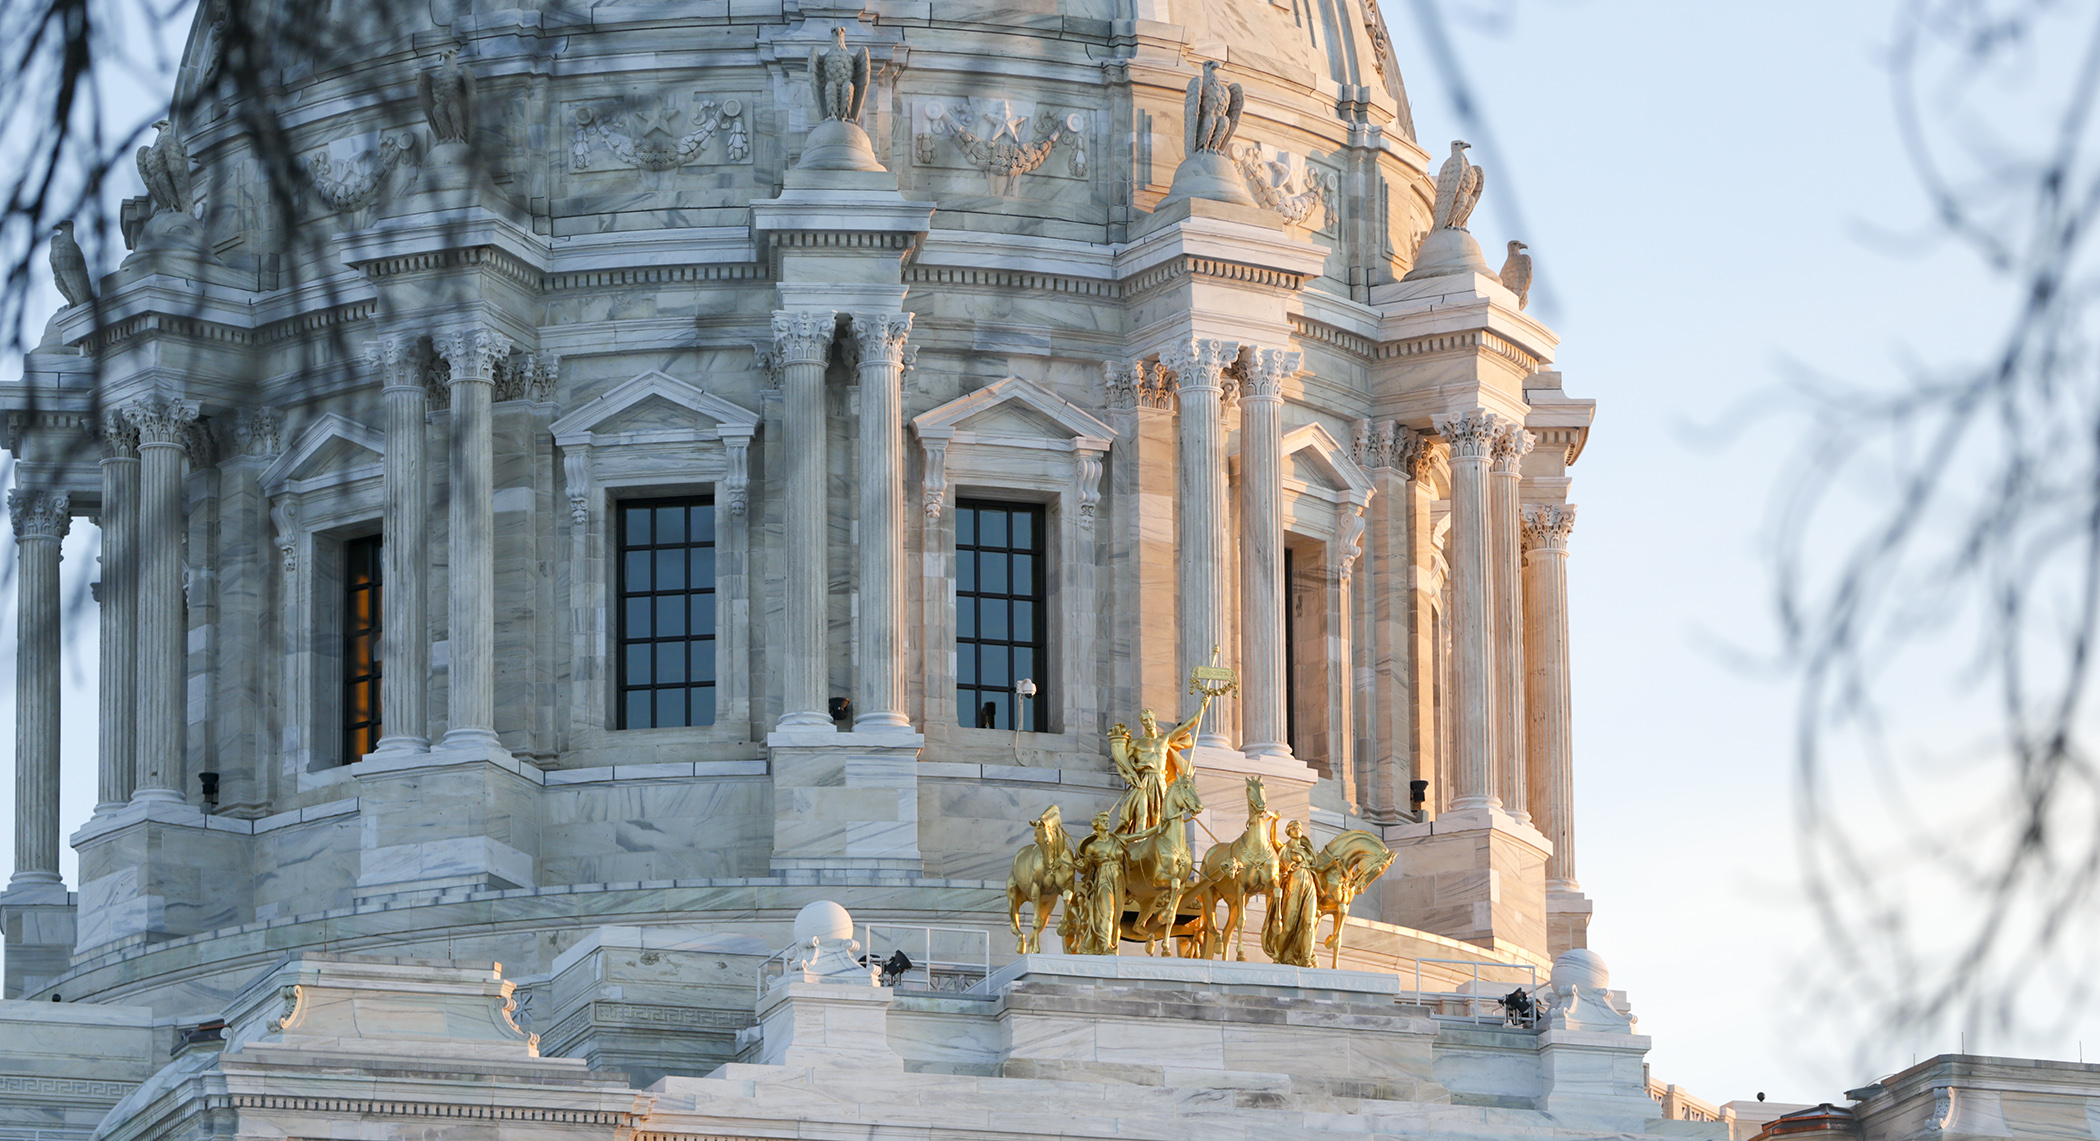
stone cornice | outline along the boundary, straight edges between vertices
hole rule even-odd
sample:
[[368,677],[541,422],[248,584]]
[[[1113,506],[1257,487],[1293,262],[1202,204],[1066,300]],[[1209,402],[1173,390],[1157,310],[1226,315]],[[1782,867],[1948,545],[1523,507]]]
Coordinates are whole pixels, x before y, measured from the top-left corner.
[[1483,352],[1500,357],[1528,373],[1537,371],[1545,363],[1518,345],[1486,329],[1475,329],[1458,332],[1424,336],[1383,343],[1376,346],[1374,356],[1378,361],[1439,355],[1468,355]]

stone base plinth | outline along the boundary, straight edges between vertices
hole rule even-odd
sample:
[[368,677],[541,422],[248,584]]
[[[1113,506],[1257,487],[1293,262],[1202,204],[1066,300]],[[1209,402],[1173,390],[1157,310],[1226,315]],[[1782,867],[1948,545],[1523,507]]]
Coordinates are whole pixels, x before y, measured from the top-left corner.
[[1428,823],[1386,826],[1385,837],[1398,855],[1393,865],[1370,890],[1380,895],[1380,914],[1391,922],[1498,950],[1521,950],[1545,959],[1548,955],[1547,911],[1542,870],[1552,847],[1542,834],[1497,809],[1448,813]]
[[1587,930],[1592,914],[1593,906],[1591,900],[1581,892],[1548,889],[1546,901],[1549,956],[1556,959],[1567,950],[1587,947]]
[[70,966],[76,938],[75,899],[62,884],[22,884],[0,894],[0,930],[5,932],[5,975],[0,997],[18,999],[40,990],[45,982],[64,973]]
[[135,800],[120,810],[92,819],[71,838],[79,859],[80,888],[77,899],[75,953],[126,941],[158,942],[238,925],[253,919],[248,823],[214,818],[187,804],[172,800]]
[[774,847],[770,865],[776,870],[871,870],[915,873],[924,870],[918,846],[918,791],[916,766],[925,738],[915,733],[841,733],[824,730],[781,730],[768,735],[769,758],[774,786]]
[[756,1012],[763,1040],[757,1060],[760,1064],[802,1067],[847,1067],[857,1071],[903,1070],[903,1060],[888,1044],[888,1014],[894,992],[887,988],[830,983],[781,982],[760,997]]
[[1623,1117],[1637,1123],[1662,1116],[1660,1108],[1648,1094],[1644,1057],[1652,1042],[1644,1035],[1573,1030],[1547,1030],[1539,1036],[1539,1060],[1542,1090],[1539,1108],[1551,1114],[1602,1118]]
[[522,766],[500,750],[440,748],[424,754],[376,754],[354,766],[362,825],[356,898],[360,902],[380,897],[534,886],[539,786],[524,774]]
[[583,1059],[595,1070],[625,1073],[638,1089],[666,1075],[703,1076],[737,1057],[739,1032],[753,1025],[751,980],[773,948],[752,936],[698,928],[601,926],[555,959],[549,981],[532,1000],[529,1028],[541,1032],[543,1053]]

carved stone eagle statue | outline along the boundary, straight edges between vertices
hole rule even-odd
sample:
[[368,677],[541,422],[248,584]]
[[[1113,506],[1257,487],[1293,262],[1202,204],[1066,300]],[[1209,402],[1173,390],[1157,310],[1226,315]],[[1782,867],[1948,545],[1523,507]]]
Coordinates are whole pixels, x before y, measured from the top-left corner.
[[1508,255],[1499,275],[1501,283],[1518,297],[1520,310],[1528,308],[1528,293],[1533,277],[1532,258],[1521,251],[1528,248],[1524,242],[1512,240],[1507,243]]
[[73,235],[74,224],[70,219],[58,223],[49,246],[50,263],[57,286],[66,299],[70,307],[90,302],[94,296],[93,285],[83,252]]
[[421,105],[432,132],[434,144],[469,143],[473,132],[475,77],[472,69],[459,62],[457,50],[446,50],[438,64],[418,77],[418,88]]
[[857,52],[848,49],[843,28],[833,28],[833,45],[821,52],[812,47],[809,64],[814,106],[825,120],[835,119],[850,123],[857,122],[861,115],[872,72],[869,51],[864,47]]
[[1205,61],[1202,76],[1190,81],[1185,101],[1185,138],[1188,155],[1206,152],[1224,154],[1236,130],[1244,105],[1242,86],[1236,83],[1228,85],[1216,78],[1217,61]]
[[157,136],[153,143],[140,147],[136,156],[137,166],[155,211],[187,215],[192,207],[192,181],[187,151],[168,119],[163,118],[154,124]]
[[1478,201],[1484,185],[1484,169],[1469,162],[1464,153],[1470,144],[1455,139],[1451,145],[1451,153],[1438,171],[1432,221],[1433,227],[1463,230]]

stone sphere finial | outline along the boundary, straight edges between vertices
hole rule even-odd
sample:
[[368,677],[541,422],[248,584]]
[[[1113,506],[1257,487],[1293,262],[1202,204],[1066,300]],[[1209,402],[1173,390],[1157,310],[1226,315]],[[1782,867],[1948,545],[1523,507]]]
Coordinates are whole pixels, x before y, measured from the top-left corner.
[[1609,968],[1600,955],[1586,948],[1575,948],[1561,954],[1555,961],[1550,976],[1550,986],[1557,992],[1563,992],[1570,986],[1585,989],[1607,989],[1609,984]]
[[819,900],[805,906],[797,913],[793,930],[795,943],[806,944],[813,939],[849,941],[853,940],[854,922],[847,910],[840,904],[827,900]]

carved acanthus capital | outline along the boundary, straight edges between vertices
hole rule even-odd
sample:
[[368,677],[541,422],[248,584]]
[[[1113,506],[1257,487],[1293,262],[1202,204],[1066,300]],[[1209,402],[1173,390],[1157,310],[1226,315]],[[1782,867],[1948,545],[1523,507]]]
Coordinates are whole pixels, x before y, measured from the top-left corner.
[[879,362],[896,374],[901,376],[904,354],[912,323],[912,315],[908,313],[854,313],[851,318],[851,328],[860,364],[866,366]]
[[136,450],[140,439],[139,430],[120,410],[105,408],[98,417],[97,426],[104,442],[106,459],[127,460],[137,460]]
[[186,446],[191,426],[198,420],[200,409],[197,402],[150,397],[126,405],[121,411],[124,418],[137,430],[139,446]]
[[420,365],[413,340],[407,337],[390,335],[374,338],[364,345],[364,358],[385,387],[408,386],[421,387]]
[[1103,385],[1105,404],[1108,409],[1118,411],[1132,410],[1138,406],[1140,386],[1144,378],[1144,362],[1126,362],[1111,360],[1103,362]]
[[434,350],[446,363],[450,370],[449,383],[455,385],[466,383],[494,384],[496,364],[511,355],[515,345],[508,337],[487,328],[476,328],[433,337]]
[[776,311],[772,318],[775,360],[780,367],[797,364],[825,364],[836,330],[836,312],[827,310],[811,311]]
[[751,346],[754,356],[754,365],[765,375],[764,387],[768,389],[778,389],[780,382],[781,361],[775,344],[770,342],[754,342]]
[[1302,370],[1303,354],[1299,352],[1274,349],[1263,349],[1253,354],[1246,367],[1242,369],[1246,397],[1250,399],[1281,399],[1283,383]]
[[1477,408],[1459,414],[1441,417],[1436,422],[1436,430],[1449,446],[1452,460],[1488,459],[1507,421],[1493,412]]
[[1502,429],[1495,437],[1491,447],[1492,470],[1499,474],[1520,474],[1522,457],[1532,451],[1536,443],[1536,437],[1516,423],[1505,421]]
[[280,411],[268,408],[241,409],[237,412],[233,433],[238,454],[255,457],[270,457],[282,452],[282,433],[284,418]]
[[1210,390],[1222,393],[1226,378],[1223,372],[1238,361],[1240,346],[1238,342],[1212,338],[1192,338],[1165,349],[1160,356],[1160,366],[1172,373],[1177,391]]
[[39,490],[11,489],[8,495],[8,504],[15,537],[18,542],[29,539],[47,539],[62,540],[69,531],[71,517],[68,493]]
[[1525,504],[1522,509],[1522,527],[1524,548],[1558,551],[1565,551],[1567,540],[1576,518],[1576,506],[1572,504]]

